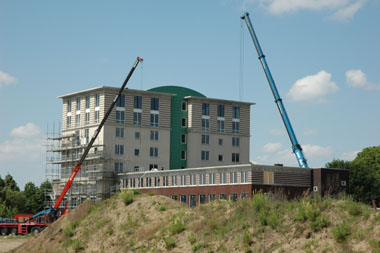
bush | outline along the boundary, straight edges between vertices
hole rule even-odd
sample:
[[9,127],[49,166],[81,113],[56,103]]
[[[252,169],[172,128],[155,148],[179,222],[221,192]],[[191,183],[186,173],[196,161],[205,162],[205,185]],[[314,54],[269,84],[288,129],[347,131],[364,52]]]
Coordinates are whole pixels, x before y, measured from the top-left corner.
[[189,237],[188,236],[188,240],[192,246],[196,241],[196,238],[194,233],[191,233]]
[[252,237],[252,233],[251,235],[250,233],[246,231],[244,234],[243,239],[244,244],[248,245],[248,246],[252,245],[253,241]]
[[347,207],[348,209],[348,213],[353,216],[358,216],[362,214],[362,207],[360,203],[356,202],[349,202]]
[[175,221],[169,225],[169,230],[171,233],[172,234],[178,234],[185,230],[185,226],[183,222],[180,220],[176,220],[178,221]]
[[128,191],[123,191],[121,194],[122,201],[123,201],[126,206],[131,205],[129,204],[133,203],[134,197],[134,192],[130,190],[126,190]]
[[81,241],[77,239],[75,239],[74,241],[73,239],[72,246],[73,250],[76,252],[84,249],[84,248]]
[[332,232],[335,239],[340,243],[344,242],[351,233],[351,228],[344,222],[341,224],[336,225]]
[[330,222],[327,216],[323,215],[319,215],[314,221],[310,221],[310,225],[311,229],[315,232],[317,232],[324,228],[329,226],[330,224]]
[[70,222],[64,229],[64,231],[63,229],[65,235],[71,237],[75,234],[75,230],[78,225],[79,225],[79,221],[78,220],[74,220]]
[[262,193],[258,193],[258,194],[253,195],[252,201],[252,205],[254,209],[257,213],[261,212],[263,210],[267,209],[268,201],[267,197],[263,194]]
[[203,248],[207,247],[208,246],[204,243],[202,242],[199,242],[195,243],[192,247],[192,251],[196,252],[197,251]]
[[165,244],[166,249],[171,249],[175,247],[176,246],[176,242],[174,238],[170,236],[168,237],[167,237],[163,239]]

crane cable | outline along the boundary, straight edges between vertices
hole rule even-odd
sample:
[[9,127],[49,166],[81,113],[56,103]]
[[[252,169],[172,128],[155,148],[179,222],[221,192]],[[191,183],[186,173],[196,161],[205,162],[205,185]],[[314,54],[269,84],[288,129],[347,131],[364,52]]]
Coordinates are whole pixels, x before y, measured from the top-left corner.
[[243,28],[243,20],[241,20],[240,23],[240,49],[239,68],[239,100],[242,101],[243,99],[244,89],[244,32],[245,30]]

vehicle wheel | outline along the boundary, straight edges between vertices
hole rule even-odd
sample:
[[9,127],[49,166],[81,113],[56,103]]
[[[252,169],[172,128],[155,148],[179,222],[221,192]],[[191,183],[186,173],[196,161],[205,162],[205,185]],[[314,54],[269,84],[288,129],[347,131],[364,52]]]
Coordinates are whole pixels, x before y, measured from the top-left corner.
[[6,236],[8,233],[8,229],[6,227],[2,227],[4,228],[1,228],[0,233],[2,236]]
[[17,227],[16,229],[15,227],[11,229],[11,234],[13,235],[17,235],[18,229],[17,231]]
[[33,227],[31,231],[34,235],[38,235],[41,231],[42,230],[38,227]]

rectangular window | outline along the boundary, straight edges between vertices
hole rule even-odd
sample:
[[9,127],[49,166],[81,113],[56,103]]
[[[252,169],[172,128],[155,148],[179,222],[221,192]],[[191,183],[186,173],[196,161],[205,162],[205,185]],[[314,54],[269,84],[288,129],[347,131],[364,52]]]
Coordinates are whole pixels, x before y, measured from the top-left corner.
[[158,177],[154,177],[154,186],[156,187],[160,186],[160,178]]
[[216,194],[209,194],[209,202],[216,200]]
[[117,100],[116,103],[116,107],[125,107],[125,95],[123,94],[121,94]]
[[237,194],[235,193],[231,193],[230,196],[230,200],[234,202],[238,201],[237,200]]
[[134,151],[134,155],[137,156],[139,156],[139,149],[135,149]]
[[240,157],[239,153],[232,153],[232,162],[236,162],[236,163],[240,162]]
[[124,145],[115,145],[115,154],[119,155],[123,155],[124,153]]
[[209,151],[201,151],[201,160],[204,161],[208,161],[209,159]]
[[264,172],[264,181],[263,179],[264,184],[273,184],[274,182],[274,172]]
[[203,103],[202,106],[202,115],[207,115],[208,117],[209,113],[209,104],[207,103]]
[[202,118],[202,131],[209,131],[209,119],[206,119]]
[[141,125],[142,113],[140,112],[133,112],[133,124],[137,126],[140,126]]
[[172,200],[178,201],[177,200],[177,195],[173,195],[171,196]]
[[70,98],[68,101],[67,99],[68,112],[71,112],[72,110],[72,102]]
[[186,144],[186,134],[181,134],[181,144]]
[[218,129],[216,130],[220,133],[224,133],[224,120],[217,120]]
[[186,185],[186,175],[181,175],[180,178],[181,176],[180,180],[181,178],[181,185]]
[[116,128],[116,130],[115,137],[118,138],[124,138],[124,128]]
[[220,178],[220,184],[225,184],[226,182],[226,174],[227,173],[223,172],[219,174]]
[[86,112],[85,115],[85,123],[86,125],[90,124],[90,112]]
[[221,193],[220,195],[219,193],[219,199],[226,200],[226,194],[225,193]]
[[67,116],[67,121],[66,119],[67,127],[67,128],[71,128],[71,116]]
[[133,178],[130,179],[130,184],[131,188],[135,188],[135,179]]
[[150,126],[153,127],[158,127],[159,125],[159,115],[157,114],[150,114]]
[[180,195],[180,202],[182,203],[186,203],[184,204],[188,203],[186,201],[186,195]]
[[150,133],[150,140],[158,141],[159,139],[159,131],[151,130]]
[[138,181],[138,187],[143,187],[143,178],[139,178]]
[[209,135],[202,135],[201,138],[201,143],[204,144],[209,144]]
[[150,147],[150,157],[158,157],[158,148],[156,147]]
[[241,193],[240,196],[241,199],[247,199],[248,197],[248,193]]
[[139,140],[140,138],[140,132],[135,132],[135,140]]
[[80,114],[76,114],[76,118],[75,116],[76,120],[76,127],[80,127]]
[[123,162],[115,162],[115,169],[114,167],[115,171],[115,172],[120,173],[124,172],[123,171]]
[[123,111],[116,110],[116,123],[120,124],[124,124],[124,120],[125,112]]
[[239,147],[240,145],[240,138],[236,137],[232,137],[232,146],[235,147]]
[[158,165],[156,164],[150,164],[149,166],[149,170],[158,169]]
[[140,170],[139,166],[134,166],[134,171],[136,172],[140,171]]
[[182,101],[181,106],[181,110],[183,111],[187,111],[187,102],[186,101]]
[[199,177],[199,184],[201,185],[206,184],[206,174],[200,174]]
[[85,140],[86,138],[86,143],[90,142],[89,141],[89,129],[85,129],[84,134]]
[[187,125],[186,118],[181,118],[181,127],[186,127]]
[[146,187],[151,187],[151,177],[147,177],[146,180]]
[[76,101],[76,110],[79,111],[80,111],[80,98],[77,98]]
[[216,174],[214,173],[210,173],[209,176],[209,184],[216,184]]
[[200,195],[199,196],[199,204],[205,204],[206,202],[206,195],[202,194]]
[[97,94],[95,96],[95,107],[99,107],[100,105],[100,96],[101,95]]
[[100,113],[100,111],[95,111],[95,123],[99,123]]
[[248,171],[242,171],[241,174],[241,183],[248,183]]
[[240,122],[235,122],[234,120],[232,123],[232,133],[237,134],[239,134],[240,130]]
[[219,138],[218,141],[218,145],[221,146],[223,145],[223,139]]
[[172,181],[171,184],[172,182],[172,186],[176,186],[177,184],[177,176],[175,175],[171,177]]
[[224,105],[223,104],[219,104],[217,108],[217,116],[220,117],[224,117]]
[[195,174],[191,174],[190,177],[190,185],[195,185],[196,177],[196,175]]
[[86,96],[86,109],[90,109],[90,96]]
[[240,117],[240,107],[236,106],[233,106],[233,118],[235,119],[239,119]]
[[186,151],[185,150],[181,150],[181,160],[186,160]]
[[159,98],[151,98],[151,110],[153,110],[158,111],[159,109]]
[[233,184],[237,183],[237,175],[238,177],[237,172],[230,172],[230,183],[234,183]]
[[218,155],[218,161],[222,162],[223,160],[223,155]]
[[142,96],[134,96],[134,108],[137,109],[142,109]]
[[169,182],[169,180],[168,176],[163,176],[163,186],[168,186]]

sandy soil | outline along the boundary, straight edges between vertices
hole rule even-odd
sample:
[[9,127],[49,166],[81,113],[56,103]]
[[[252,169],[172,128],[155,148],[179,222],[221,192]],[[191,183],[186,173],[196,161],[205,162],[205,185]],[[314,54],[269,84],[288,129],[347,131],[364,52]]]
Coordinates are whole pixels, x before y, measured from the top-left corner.
[[0,239],[0,252],[7,252],[14,249],[24,243],[24,242],[28,239],[22,236],[13,237],[11,236],[1,236]]

